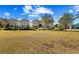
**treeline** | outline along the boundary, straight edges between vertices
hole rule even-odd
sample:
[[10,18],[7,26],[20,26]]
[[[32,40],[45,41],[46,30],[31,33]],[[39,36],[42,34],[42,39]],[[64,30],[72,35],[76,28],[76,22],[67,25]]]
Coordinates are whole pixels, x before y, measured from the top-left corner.
[[[36,21],[38,20],[33,20],[32,23],[32,27],[30,27],[29,23],[28,25],[24,27],[25,26],[21,27],[16,26],[12,27],[14,26],[11,27],[10,22],[10,20],[16,21],[17,23],[17,19],[12,19],[14,18],[10,19],[4,18],[0,18],[0,29],[9,30],[28,30],[33,29],[31,30],[36,29],[45,29],[50,30],[48,29],[52,30],[50,29],[58,30],[62,30],[66,31],[66,29],[68,29],[72,30],[73,26],[72,27],[73,23],[74,20],[79,18],[79,12],[75,15],[74,15],[70,13],[65,13],[59,18],[58,22],[59,23],[54,25],[54,19],[52,15],[48,14],[43,15],[41,18],[41,20]],[[25,24],[27,24],[26,22]],[[25,19],[25,18],[24,17],[24,19]],[[29,20],[28,19],[28,21],[29,21]],[[12,23],[12,22],[11,21],[11,23]],[[14,22],[14,24],[15,24],[15,23]]]

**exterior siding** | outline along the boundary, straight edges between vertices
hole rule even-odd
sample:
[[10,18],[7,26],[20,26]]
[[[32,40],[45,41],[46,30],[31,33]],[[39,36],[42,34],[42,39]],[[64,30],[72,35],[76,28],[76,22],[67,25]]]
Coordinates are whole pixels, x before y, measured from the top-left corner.
[[[19,28],[27,28],[29,26],[30,27],[39,28],[39,24],[41,24],[39,20],[31,20],[33,21],[25,20],[19,20],[21,21],[17,20],[11,20],[10,19],[9,24],[11,28],[16,28],[14,27]],[[47,24],[49,25],[42,24],[42,27],[48,28],[46,27],[51,28],[53,27],[53,24],[49,23],[51,24]]]
[[32,20],[32,26],[36,28],[39,28],[39,24],[40,24],[39,20]]

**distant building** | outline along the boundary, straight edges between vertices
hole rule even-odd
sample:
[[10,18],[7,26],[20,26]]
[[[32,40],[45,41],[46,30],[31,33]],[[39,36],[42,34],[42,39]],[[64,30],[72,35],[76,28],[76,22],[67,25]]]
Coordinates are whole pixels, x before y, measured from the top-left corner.
[[35,28],[39,28],[39,24],[40,24],[39,20],[32,20],[32,26]]
[[21,21],[16,21],[16,26],[17,28],[21,28]]
[[53,28],[53,23],[51,23],[46,26],[50,29]]
[[20,22],[21,26],[20,24],[21,28],[25,28],[29,26],[29,20],[22,20],[20,21],[21,23]]
[[29,23],[29,27],[33,27],[32,20],[30,20]]
[[49,29],[53,28],[53,23],[50,23],[46,25],[47,24],[42,23],[42,27],[45,28],[49,28]]
[[[7,20],[9,21],[9,27],[12,28],[23,28],[21,29],[30,27],[37,28],[42,28],[40,27],[45,28],[52,28],[53,27],[53,23],[47,24],[47,25],[43,23],[42,23],[38,20],[30,20],[24,19],[20,20],[12,19]],[[0,22],[2,22],[2,18],[0,18]]]
[[29,26],[29,20],[19,20],[21,21],[17,21],[16,24],[17,28],[25,28]]
[[17,20],[15,19],[11,19],[10,18],[9,23],[10,28],[15,28],[16,26],[16,24]]

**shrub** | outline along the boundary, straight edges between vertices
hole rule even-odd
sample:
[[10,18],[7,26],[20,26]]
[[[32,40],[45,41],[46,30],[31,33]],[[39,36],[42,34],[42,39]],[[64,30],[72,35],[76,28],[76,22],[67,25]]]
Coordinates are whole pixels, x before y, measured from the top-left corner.
[[0,30],[2,29],[1,27]]
[[59,31],[60,30],[64,30],[63,26],[59,24],[55,24],[57,25],[54,25],[54,30]]
[[60,28],[54,28],[55,31],[60,31]]
[[8,27],[7,28],[3,28],[3,30],[14,30],[12,28]]
[[48,30],[48,28],[38,28],[38,30]]
[[32,27],[30,27],[29,30],[36,30],[36,28]]

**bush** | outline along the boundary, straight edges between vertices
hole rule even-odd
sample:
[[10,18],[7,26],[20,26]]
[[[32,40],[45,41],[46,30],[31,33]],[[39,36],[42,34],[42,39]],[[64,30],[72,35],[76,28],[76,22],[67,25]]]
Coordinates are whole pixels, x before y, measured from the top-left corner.
[[29,28],[21,28],[18,30],[29,30]]
[[32,27],[30,27],[29,30],[36,30],[36,28]]
[[12,30],[19,30],[16,28],[12,28]]
[[48,28],[38,28],[38,30],[48,30]]
[[2,29],[1,27],[0,30]]
[[62,28],[60,28],[60,30],[65,30]]
[[54,28],[55,31],[61,31],[65,29],[62,28]]
[[28,27],[24,28],[20,28],[19,30],[35,30],[37,29],[32,27],[26,28]]
[[55,31],[60,31],[60,28],[54,28]]
[[10,27],[6,28],[3,28],[3,30],[12,30],[12,28],[8,28]]

